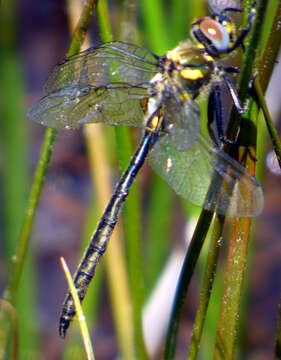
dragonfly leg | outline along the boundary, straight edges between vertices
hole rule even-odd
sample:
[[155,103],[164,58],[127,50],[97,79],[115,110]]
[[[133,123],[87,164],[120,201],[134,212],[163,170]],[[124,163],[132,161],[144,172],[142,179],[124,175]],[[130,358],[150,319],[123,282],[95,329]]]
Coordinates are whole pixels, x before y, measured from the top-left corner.
[[[224,135],[223,124],[222,106],[221,99],[221,89],[219,85],[214,85],[211,90],[209,97],[208,104],[208,121],[207,125],[209,134],[214,143],[219,147],[218,139],[222,145],[228,145],[232,147],[245,147],[247,152],[253,161],[257,161],[256,157],[252,153],[249,147],[249,144],[242,143],[236,140],[230,140]],[[211,125],[214,122],[216,122],[217,136],[215,134]]]
[[240,33],[240,34],[233,45],[232,46],[228,48],[227,53],[231,53],[234,50],[239,46],[242,46],[243,51],[245,48],[244,44],[243,42],[245,37],[246,37],[250,30],[255,18],[256,11],[255,9],[256,1],[253,1],[250,7],[249,11],[248,20],[248,24]]
[[[219,141],[224,144],[233,145],[237,142],[229,140],[225,137],[223,127],[222,102],[221,104],[221,89],[219,85],[213,85],[209,96],[208,103],[208,121],[207,125],[209,134],[214,143],[219,147]],[[212,125],[215,121],[217,132],[217,137],[213,130]]]

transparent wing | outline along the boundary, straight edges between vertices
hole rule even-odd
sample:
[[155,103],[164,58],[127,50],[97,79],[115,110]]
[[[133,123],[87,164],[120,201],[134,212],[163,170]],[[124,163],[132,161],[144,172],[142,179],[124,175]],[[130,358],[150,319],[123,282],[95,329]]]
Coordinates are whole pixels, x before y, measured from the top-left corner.
[[151,151],[149,157],[149,161],[153,169],[180,195],[194,204],[209,210],[230,216],[247,217],[257,216],[261,212],[263,205],[263,194],[262,189],[257,180],[253,177],[239,164],[222,151],[214,147],[208,138],[207,139],[201,132],[196,141],[191,148],[186,151],[177,151],[168,135],[163,136],[155,145]]
[[117,84],[106,87],[84,89],[83,93],[75,87],[63,88],[47,95],[29,109],[28,118],[36,121],[46,126],[58,129],[61,128],[69,128],[73,129],[78,128],[81,124],[103,122],[112,125],[129,125],[143,127],[144,115],[140,100],[147,97],[147,89],[133,87],[123,84]]
[[[175,148],[180,151],[186,150],[190,148],[196,140],[200,130],[200,122],[201,118],[200,114],[200,110],[197,104],[191,98],[187,101],[181,101],[178,96],[178,88],[177,93],[173,93],[173,96],[164,101],[163,108],[164,129],[170,136]],[[182,100],[187,94],[184,94],[184,89],[181,89],[181,96]]]
[[76,128],[85,123],[96,122],[103,122],[113,125],[122,125],[143,126],[143,110],[139,101],[149,96],[149,81],[157,70],[157,61],[153,54],[137,46],[118,42],[113,42],[94,49],[90,49],[65,60],[54,68],[45,86],[46,95],[39,102],[32,106],[28,113],[29,118],[49,127],[58,128]]
[[102,45],[96,48],[91,48],[76,55],[66,59],[54,67],[44,87],[46,95],[63,87],[73,86],[82,89],[92,86],[96,88],[110,84],[123,82],[132,85],[137,85],[149,82],[153,76],[158,70],[157,66],[158,62],[158,57],[147,50],[138,46],[121,42],[110,42]]

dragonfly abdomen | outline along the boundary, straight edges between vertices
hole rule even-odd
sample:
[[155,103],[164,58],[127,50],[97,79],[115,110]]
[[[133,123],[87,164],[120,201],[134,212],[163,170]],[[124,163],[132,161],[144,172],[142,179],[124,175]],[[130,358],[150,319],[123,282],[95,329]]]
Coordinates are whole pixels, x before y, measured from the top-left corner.
[[[85,253],[76,273],[74,276],[74,283],[81,303],[84,298],[91,280],[95,273],[96,268],[107,247],[108,243],[121,211],[124,202],[128,194],[133,181],[141,167],[146,157],[155,137],[155,133],[151,131],[147,131],[144,136],[137,151],[131,160],[130,164],[117,186],[113,195],[105,211],[103,216],[94,233],[91,240],[90,245]],[[64,301],[59,326],[59,330],[60,336],[64,337],[71,321],[76,312],[73,300],[69,290]]]

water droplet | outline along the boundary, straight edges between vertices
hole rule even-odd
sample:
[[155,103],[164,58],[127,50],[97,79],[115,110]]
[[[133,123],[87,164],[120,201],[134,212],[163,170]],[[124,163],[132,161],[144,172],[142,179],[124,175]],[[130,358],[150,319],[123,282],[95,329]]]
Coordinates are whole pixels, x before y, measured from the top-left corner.
[[281,171],[275,151],[273,151],[273,150],[269,152],[266,157],[266,164],[268,169],[273,173],[277,175],[281,175]]
[[172,159],[169,157],[168,156],[166,163],[166,171],[169,172],[173,165]]

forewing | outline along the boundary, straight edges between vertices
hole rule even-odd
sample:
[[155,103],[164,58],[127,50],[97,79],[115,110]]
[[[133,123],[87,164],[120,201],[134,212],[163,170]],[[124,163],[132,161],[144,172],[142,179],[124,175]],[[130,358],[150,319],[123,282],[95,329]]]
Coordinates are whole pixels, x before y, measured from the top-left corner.
[[66,59],[54,67],[44,87],[46,95],[63,87],[74,86],[81,89],[91,86],[95,88],[121,82],[133,85],[137,85],[149,82],[153,76],[158,71],[157,64],[157,57],[147,50],[138,46],[121,42],[110,42],[102,45],[96,48],[91,48],[76,55]]
[[120,42],[112,42],[96,48],[89,49],[77,55],[67,59],[55,66],[45,86],[46,95],[39,102],[32,106],[28,113],[29,118],[49,127],[57,128],[76,128],[83,124],[101,122],[113,125],[122,125],[143,126],[143,110],[139,100],[149,97],[149,82],[157,70],[157,57],[145,49],[133,45]]
[[177,151],[168,135],[163,136],[154,146],[149,155],[149,161],[153,169],[181,196],[188,200],[192,203],[211,211],[230,216],[247,217],[257,216],[261,212],[263,205],[263,194],[262,189],[258,182],[239,164],[222,151],[214,147],[208,138],[200,133],[197,140],[189,150],[185,151]]

